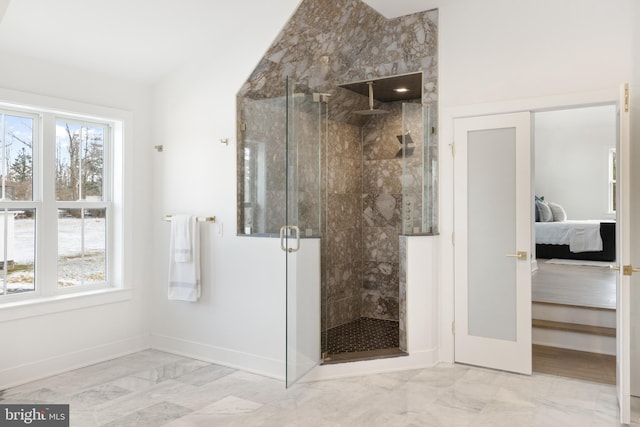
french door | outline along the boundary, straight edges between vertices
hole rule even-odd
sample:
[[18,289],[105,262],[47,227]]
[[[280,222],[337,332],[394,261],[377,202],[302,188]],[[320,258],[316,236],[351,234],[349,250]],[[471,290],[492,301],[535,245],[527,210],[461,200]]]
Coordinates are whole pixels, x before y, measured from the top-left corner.
[[[619,102],[619,136],[617,146],[616,183],[617,217],[616,223],[617,264],[614,268],[618,269],[616,301],[616,384],[621,423],[626,424],[630,423],[630,404],[632,372],[631,357],[640,355],[636,349],[632,352],[631,343],[631,300],[632,296],[631,287],[632,281],[638,282],[638,278],[631,277],[639,270],[633,266],[640,267],[638,256],[640,248],[636,239],[640,232],[639,222],[637,218],[640,210],[632,195],[638,191],[638,187],[631,185],[637,180],[632,180],[632,158],[637,167],[640,158],[637,152],[637,140],[640,135],[640,115],[637,110],[640,100],[640,88],[623,85]],[[636,372],[640,367],[636,356],[634,365]],[[638,320],[637,304],[635,304],[634,318]],[[636,348],[640,343],[634,342]],[[637,373],[634,378],[639,381]]]
[[530,112],[455,119],[454,125],[455,151],[454,165],[455,211],[454,217],[455,273],[455,361],[480,366],[526,374],[532,373],[531,333],[531,243],[532,211],[531,168],[532,160]]

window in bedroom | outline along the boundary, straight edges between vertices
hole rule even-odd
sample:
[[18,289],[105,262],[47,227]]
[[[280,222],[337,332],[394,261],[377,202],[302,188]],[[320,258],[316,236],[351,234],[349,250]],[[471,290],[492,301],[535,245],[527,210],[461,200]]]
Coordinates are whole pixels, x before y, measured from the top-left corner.
[[608,177],[609,199],[608,197],[609,213],[616,214],[616,172],[617,174],[616,165],[616,149],[614,148],[609,149],[608,168]]

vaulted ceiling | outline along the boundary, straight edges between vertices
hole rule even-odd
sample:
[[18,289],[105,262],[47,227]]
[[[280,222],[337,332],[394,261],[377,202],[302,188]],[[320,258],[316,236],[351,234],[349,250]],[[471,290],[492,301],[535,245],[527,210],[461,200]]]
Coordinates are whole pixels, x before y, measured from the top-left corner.
[[[184,62],[207,51],[228,59],[239,53],[247,43],[260,43],[263,50],[267,48],[298,5],[299,0],[279,0],[275,2],[260,0],[237,0],[230,2],[202,0],[0,0],[0,62],[2,52],[6,52],[152,83]],[[383,15],[392,18],[437,7],[438,0],[362,0]]]

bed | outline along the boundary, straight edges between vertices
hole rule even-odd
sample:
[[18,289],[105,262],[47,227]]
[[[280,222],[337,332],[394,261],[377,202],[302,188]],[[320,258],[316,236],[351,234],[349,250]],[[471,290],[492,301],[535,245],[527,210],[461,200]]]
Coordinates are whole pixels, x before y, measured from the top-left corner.
[[536,257],[548,259],[554,258],[567,259],[601,261],[616,261],[615,221],[606,221],[592,220],[586,221],[535,222],[536,236]]

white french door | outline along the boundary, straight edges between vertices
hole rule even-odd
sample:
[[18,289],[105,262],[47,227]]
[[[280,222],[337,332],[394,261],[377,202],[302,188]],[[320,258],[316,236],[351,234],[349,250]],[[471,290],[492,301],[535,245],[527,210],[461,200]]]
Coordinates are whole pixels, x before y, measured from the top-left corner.
[[[638,220],[632,217],[633,212],[637,218],[638,212],[638,207],[632,208],[632,173],[631,166],[633,155],[638,162],[639,154],[632,151],[637,143],[639,124],[640,118],[637,111],[637,107],[640,103],[639,88],[623,85],[619,102],[620,119],[619,124],[620,128],[617,149],[617,156],[616,197],[617,201],[616,212],[617,216],[616,227],[617,257],[618,267],[616,305],[617,324],[616,335],[616,383],[621,423],[626,424],[630,423],[631,369],[631,286],[633,273],[638,271],[633,264],[632,254],[639,254],[638,242],[632,240],[635,231],[637,237],[638,229],[637,224]],[[636,267],[640,267],[640,263],[636,263]]]
[[454,124],[455,156],[454,160],[455,294],[455,362],[527,374],[531,374],[532,367],[531,336],[531,244],[532,211],[531,170],[532,159],[530,112],[505,114],[455,119]]

